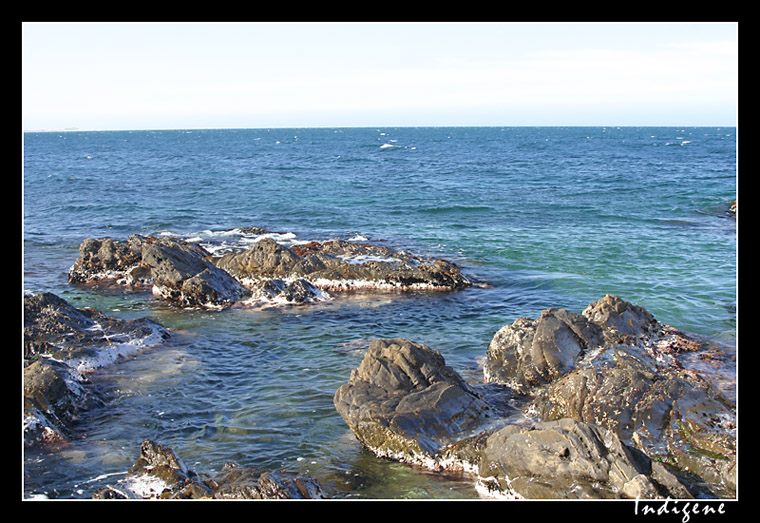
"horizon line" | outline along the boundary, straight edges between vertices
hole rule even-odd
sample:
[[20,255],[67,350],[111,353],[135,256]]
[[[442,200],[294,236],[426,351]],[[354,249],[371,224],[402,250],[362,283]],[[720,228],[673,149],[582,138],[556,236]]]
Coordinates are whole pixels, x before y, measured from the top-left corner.
[[728,127],[737,128],[737,123],[730,124],[498,124],[460,124],[442,125],[422,124],[418,125],[406,124],[396,125],[392,124],[354,125],[306,125],[302,126],[292,125],[261,126],[199,127],[169,127],[123,128],[82,128],[72,127],[54,128],[22,129],[22,133],[65,132],[115,132],[138,131],[159,131],[244,130],[295,129],[358,129],[381,128],[546,128],[569,127],[587,128],[640,127],[670,127],[697,128],[706,127],[715,128]]

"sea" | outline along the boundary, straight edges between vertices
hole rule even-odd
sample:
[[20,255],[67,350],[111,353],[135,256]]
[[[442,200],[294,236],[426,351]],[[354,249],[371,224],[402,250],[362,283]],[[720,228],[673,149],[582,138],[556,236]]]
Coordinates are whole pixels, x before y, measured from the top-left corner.
[[[334,392],[348,380],[372,339],[402,337],[430,346],[470,383],[482,382],[486,347],[497,330],[521,317],[537,318],[545,308],[557,307],[579,312],[608,293],[645,308],[662,322],[708,341],[737,361],[737,215],[728,210],[738,196],[736,127],[370,127],[23,132],[23,293],[53,292],[79,308],[90,307],[123,319],[151,317],[172,331],[172,339],[93,373],[90,380],[106,394],[105,405],[85,412],[71,429],[70,444],[53,450],[23,449],[23,499],[89,499],[97,488],[120,481],[139,456],[140,442],[147,438],[172,448],[190,469],[211,477],[229,461],[245,467],[301,472],[316,478],[330,499],[479,499],[473,477],[437,473],[376,457],[363,448],[333,407]],[[66,278],[84,238],[125,239],[133,234],[176,236],[198,242],[215,252],[244,248],[259,238],[247,227],[261,227],[285,245],[332,238],[375,243],[456,262],[476,286],[452,292],[356,292],[311,305],[228,309],[221,312],[172,308],[147,291],[73,286]],[[707,370],[735,402],[736,365],[727,364]]]

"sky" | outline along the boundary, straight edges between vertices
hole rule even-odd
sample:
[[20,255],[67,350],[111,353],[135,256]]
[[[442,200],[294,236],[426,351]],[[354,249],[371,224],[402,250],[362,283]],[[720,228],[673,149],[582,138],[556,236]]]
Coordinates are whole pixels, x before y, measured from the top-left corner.
[[252,128],[290,127],[619,125],[732,126],[738,122],[738,23],[723,23],[389,23],[348,22],[174,23],[26,22],[22,24],[22,130],[65,129],[125,129]]

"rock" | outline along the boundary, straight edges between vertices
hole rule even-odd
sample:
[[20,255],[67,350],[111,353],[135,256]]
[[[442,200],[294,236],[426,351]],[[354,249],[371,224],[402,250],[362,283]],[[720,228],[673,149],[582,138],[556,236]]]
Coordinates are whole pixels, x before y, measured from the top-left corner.
[[[75,284],[144,287],[152,286],[155,295],[179,307],[199,307],[222,309],[238,304],[242,305],[310,303],[330,298],[326,291],[375,290],[442,290],[463,288],[472,284],[454,263],[439,259],[426,259],[380,246],[338,240],[297,245],[291,248],[280,244],[270,237],[263,237],[244,252],[232,251],[215,258],[200,245],[170,237],[155,238],[132,235],[123,244],[108,238],[84,240],[80,247],[80,256],[69,271],[69,281]],[[238,230],[252,234],[265,234],[265,230],[252,227]]]
[[248,301],[274,305],[287,304],[303,304],[327,300],[331,297],[325,292],[315,286],[309,281],[303,278],[292,281],[288,281],[279,279],[267,280],[259,284],[258,288],[254,293],[253,299]]
[[613,433],[603,431],[599,427],[569,419],[538,423],[531,427],[510,425],[489,436],[483,451],[480,472],[481,476],[495,479],[504,494],[528,499],[605,498],[633,497],[643,494],[647,497],[661,497],[660,487],[649,477],[651,469],[647,460],[639,460]]
[[128,321],[109,316],[100,311],[86,308],[77,309],[61,298],[50,292],[24,296],[24,359],[30,360],[43,355],[66,361],[69,366],[83,372],[114,361],[145,344],[155,342],[170,337],[169,332],[157,322],[148,318],[137,319]]
[[362,444],[377,455],[411,463],[422,463],[432,468],[439,467],[436,463],[444,457],[445,447],[483,430],[492,420],[495,411],[469,387],[455,371],[448,367],[440,354],[426,346],[402,339],[373,340],[360,366],[353,370],[349,381],[338,389],[334,397],[335,407]]
[[259,241],[243,253],[230,253],[216,261],[217,266],[228,271],[242,282],[266,278],[298,278],[307,277],[313,283],[324,290],[341,291],[358,289],[403,290],[420,289],[435,290],[464,288],[472,284],[455,264],[441,259],[428,259],[412,256],[402,251],[394,251],[388,247],[337,240],[324,242],[314,242],[289,248],[281,245],[268,237]]
[[24,438],[27,445],[39,442],[65,442],[67,428],[83,410],[102,403],[101,394],[90,385],[87,374],[102,366],[110,364],[137,352],[143,347],[160,342],[170,337],[170,333],[158,323],[150,319],[122,320],[92,309],[77,309],[61,298],[51,293],[24,296]]
[[254,468],[245,468],[232,464],[225,464],[221,472],[213,478],[213,492],[212,497],[216,499],[320,499],[325,497],[319,484],[315,479],[304,475],[286,471],[266,471]]
[[[351,374],[349,381],[338,389],[334,398],[336,409],[360,442],[376,455],[440,471],[455,471],[475,475],[487,495],[532,498],[603,498],[691,496],[681,480],[663,467],[654,467],[650,458],[622,441],[614,431],[588,422],[567,418],[551,421],[534,421],[518,416],[513,408],[492,403],[500,396],[476,394],[444,360],[440,354],[426,346],[402,339],[372,341],[363,360]],[[577,328],[588,327],[575,316],[558,314]],[[511,401],[509,397],[501,396],[506,403]]]
[[293,269],[300,259],[293,251],[270,238],[265,238],[258,241],[245,252],[228,254],[215,261],[217,267],[225,270],[241,281],[255,281],[260,279],[281,278],[289,276],[293,273]]
[[100,402],[99,396],[94,393],[86,393],[87,380],[81,375],[72,374],[71,370],[62,363],[52,360],[40,360],[31,363],[23,369],[23,401],[24,421],[23,425],[24,443],[27,446],[39,443],[46,444],[64,444],[67,440],[67,427],[79,417],[80,412]]
[[[485,373],[491,384],[501,381],[513,394],[475,394],[487,387],[467,385],[433,349],[402,339],[373,341],[360,365],[334,396],[335,407],[361,443],[376,455],[440,470],[453,469],[476,474],[488,495],[536,498],[732,497],[736,487],[736,408],[701,376],[683,365],[681,357],[702,350],[702,344],[661,323],[645,310],[609,294],[579,314],[550,307],[536,321],[524,317],[501,329],[489,345]],[[514,408],[521,404],[526,417],[520,418]]]
[[109,238],[97,239],[85,239],[79,247],[80,256],[69,272],[69,281],[73,283],[91,283],[95,281],[124,278],[129,270],[136,266],[141,258],[141,247],[142,237],[135,235],[124,245]]
[[184,484],[189,478],[189,471],[180,458],[169,448],[147,439],[141,443],[139,460],[129,469],[129,474],[135,475],[146,474],[154,476],[170,485]]
[[225,271],[217,267],[209,261],[207,253],[200,246],[171,238],[162,238],[143,246],[142,263],[151,270],[155,294],[181,307],[227,308],[249,296],[251,292]]
[[607,339],[613,341],[624,341],[629,337],[639,337],[651,334],[659,324],[652,315],[642,307],[627,302],[614,295],[609,294],[596,302],[592,303],[583,311],[583,315],[591,322],[603,328]]
[[560,309],[551,308],[542,312],[540,319],[519,318],[511,325],[505,326],[497,332],[487,348],[487,358],[484,369],[486,380],[510,384],[517,390],[522,390],[551,381],[568,372],[589,347],[597,346],[603,342],[602,329],[579,314]]
[[129,471],[125,478],[114,486],[110,485],[97,489],[92,497],[96,499],[314,499],[325,498],[320,485],[315,479],[300,474],[284,471],[267,471],[259,469],[238,467],[234,464],[225,464],[220,473],[211,478],[204,479],[201,475],[187,468],[182,461],[171,448],[156,443],[148,438],[141,443],[139,458]]
[[702,346],[682,333],[657,321],[648,311],[612,295],[608,295],[584,309],[582,316],[565,311],[557,318],[557,309],[547,309],[538,320],[522,318],[498,331],[489,345],[484,370],[486,380],[504,384],[517,390],[535,395],[529,409],[543,420],[572,419],[607,429],[653,458],[691,474],[690,490],[706,489],[710,495],[729,495],[735,472],[736,442],[735,434],[736,418],[735,406],[697,373],[683,365],[681,356],[702,350]]
[[543,418],[549,420],[567,417],[599,425],[616,433],[620,438],[629,441],[648,455],[699,477],[693,483],[696,488],[704,488],[713,494],[724,495],[735,482],[731,475],[735,473],[731,464],[736,460],[736,408],[703,379],[679,368],[661,367],[645,353],[632,346],[616,345],[598,354],[588,365],[578,369],[549,385],[538,396],[533,404],[536,412]]
[[110,485],[97,489],[93,494],[93,499],[167,499],[210,498],[212,490],[196,473],[188,469],[182,461],[171,448],[156,443],[148,438],[141,442],[139,458],[127,473],[126,477],[115,486]]

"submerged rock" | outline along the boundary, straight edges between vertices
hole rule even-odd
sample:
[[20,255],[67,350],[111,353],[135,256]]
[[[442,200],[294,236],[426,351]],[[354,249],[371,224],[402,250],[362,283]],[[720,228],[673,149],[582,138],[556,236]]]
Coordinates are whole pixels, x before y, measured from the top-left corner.
[[133,354],[142,348],[162,341],[170,336],[169,332],[158,323],[150,319],[122,320],[92,309],[78,309],[51,293],[24,296],[24,431],[25,445],[37,442],[64,442],[67,428],[83,410],[103,403],[100,394],[90,384],[87,374],[96,369]]
[[232,463],[225,464],[220,473],[210,478],[205,478],[188,468],[171,448],[147,439],[141,443],[139,458],[129,471],[124,479],[116,484],[97,489],[93,494],[93,499],[319,499],[324,497],[321,487],[315,479],[304,475],[286,471],[268,471],[260,469],[240,467]]

